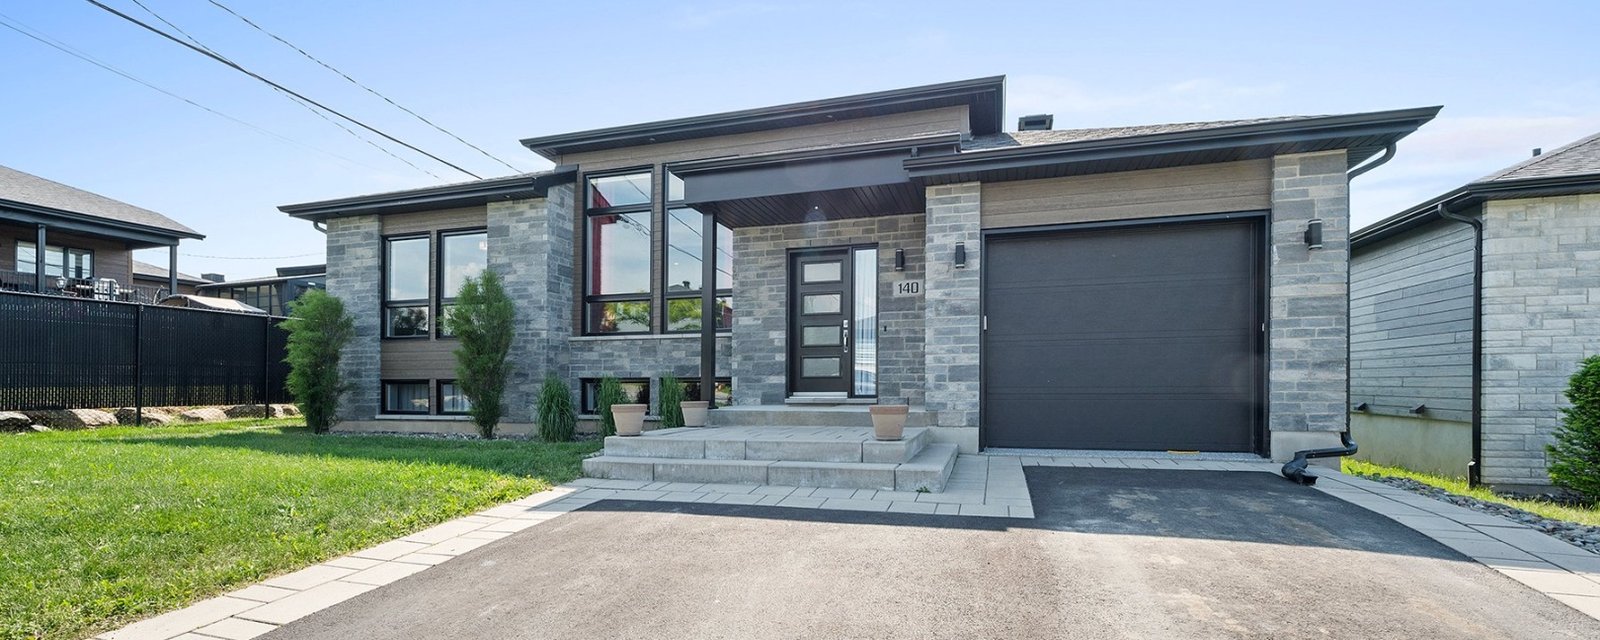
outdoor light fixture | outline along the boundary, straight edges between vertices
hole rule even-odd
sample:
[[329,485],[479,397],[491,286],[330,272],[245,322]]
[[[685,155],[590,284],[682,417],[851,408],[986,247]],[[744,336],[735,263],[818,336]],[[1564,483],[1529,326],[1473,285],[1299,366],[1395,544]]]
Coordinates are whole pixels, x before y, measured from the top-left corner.
[[955,244],[954,263],[955,268],[965,268],[967,259],[965,244],[959,242]]
[[1308,221],[1306,230],[1304,235],[1304,239],[1308,249],[1321,249],[1323,246],[1323,220],[1318,218],[1313,218]]
[[904,250],[898,248],[894,250],[894,271],[904,271],[906,267],[906,262]]

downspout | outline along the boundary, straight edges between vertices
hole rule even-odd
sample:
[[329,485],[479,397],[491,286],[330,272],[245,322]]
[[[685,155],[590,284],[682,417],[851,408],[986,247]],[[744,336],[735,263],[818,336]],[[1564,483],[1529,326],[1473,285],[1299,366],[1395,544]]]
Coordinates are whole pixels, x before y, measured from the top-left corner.
[[[1285,478],[1302,485],[1313,486],[1318,478],[1317,474],[1308,468],[1311,458],[1342,457],[1353,455],[1358,451],[1357,443],[1353,440],[1347,414],[1345,428],[1340,434],[1341,446],[1297,451],[1291,460],[1282,466],[1281,473]],[[1390,143],[1385,148],[1384,154],[1376,159],[1347,171],[1347,182],[1369,171],[1390,161],[1396,154],[1397,149],[1396,144]],[[1347,335],[1346,346],[1346,398],[1350,393],[1350,377],[1348,373],[1350,347]],[[1350,282],[1350,270],[1348,256],[1346,266],[1346,282]],[[1349,318],[1349,297],[1347,292],[1346,299],[1346,317]]]
[[1472,459],[1469,463],[1468,472],[1469,486],[1477,486],[1481,483],[1482,433],[1482,395],[1483,365],[1482,355],[1483,267],[1484,225],[1480,218],[1450,212],[1445,203],[1438,204],[1438,212],[1441,217],[1470,225],[1474,232],[1474,260],[1472,334],[1471,430]]

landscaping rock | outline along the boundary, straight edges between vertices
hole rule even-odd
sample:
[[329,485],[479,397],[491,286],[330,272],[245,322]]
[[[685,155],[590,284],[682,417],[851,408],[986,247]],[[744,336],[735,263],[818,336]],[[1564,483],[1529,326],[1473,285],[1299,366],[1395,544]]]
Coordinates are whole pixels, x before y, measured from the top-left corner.
[[117,425],[117,418],[112,413],[96,409],[70,409],[46,411],[30,412],[25,413],[33,422],[53,429],[68,430],[93,429],[103,426]]
[[203,407],[185,411],[177,415],[180,421],[190,423],[223,421],[229,419],[228,414],[221,409],[213,407]]
[[42,425],[34,424],[27,427],[27,431],[21,433],[32,432],[40,433],[52,431],[50,428]]
[[0,432],[25,431],[32,425],[34,421],[26,415],[18,412],[0,412]]
[[172,423],[175,419],[171,414],[161,410],[150,408],[142,409],[143,418],[142,423],[136,419],[140,417],[134,408],[120,408],[114,414],[121,425],[132,425],[141,424],[145,426],[160,426]]
[[299,416],[299,411],[293,404],[271,404],[267,405],[253,404],[243,404],[229,407],[225,410],[228,417],[233,419],[254,418],[285,418]]
[[272,417],[280,418],[297,417],[301,415],[301,413],[296,405],[292,404],[274,404],[270,406],[273,412]]

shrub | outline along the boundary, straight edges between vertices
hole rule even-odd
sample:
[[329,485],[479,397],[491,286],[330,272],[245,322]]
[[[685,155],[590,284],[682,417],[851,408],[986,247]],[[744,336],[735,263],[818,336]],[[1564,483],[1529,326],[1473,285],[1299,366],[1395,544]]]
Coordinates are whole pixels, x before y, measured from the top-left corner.
[[543,381],[537,405],[538,432],[541,439],[547,442],[562,442],[571,440],[575,432],[576,422],[576,413],[573,406],[570,389],[562,380],[553,374],[548,374]]
[[613,376],[605,376],[600,380],[596,394],[596,409],[600,416],[600,429],[602,437],[615,435],[616,431],[615,419],[611,412],[612,404],[624,404],[629,401],[622,388],[618,379]]
[[1592,356],[1582,361],[1578,371],[1570,378],[1566,396],[1573,406],[1562,410],[1562,424],[1555,434],[1556,443],[1546,448],[1550,457],[1549,474],[1554,483],[1583,495],[1587,500],[1600,501],[1600,356]]
[[685,426],[680,402],[684,400],[683,386],[675,376],[668,374],[661,377],[661,391],[658,398],[659,414],[662,428],[676,428]]
[[469,402],[468,412],[482,437],[493,440],[495,428],[505,412],[503,398],[512,365],[508,358],[514,334],[514,307],[495,272],[486,270],[481,277],[466,279],[457,297],[453,310],[445,319],[446,328],[458,341],[459,346],[455,351],[457,384]]
[[339,398],[349,388],[340,378],[339,366],[342,350],[354,334],[354,325],[341,300],[321,290],[310,290],[290,304],[291,314],[285,325],[288,332],[286,363],[291,367],[285,384],[307,423],[316,434],[326,432],[336,423]]

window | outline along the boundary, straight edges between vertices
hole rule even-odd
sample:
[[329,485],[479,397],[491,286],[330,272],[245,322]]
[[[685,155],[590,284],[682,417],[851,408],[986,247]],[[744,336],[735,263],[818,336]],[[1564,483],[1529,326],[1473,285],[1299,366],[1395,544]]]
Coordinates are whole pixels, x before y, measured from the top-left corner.
[[[93,252],[88,250],[47,245],[45,251],[44,270],[45,276],[58,277],[66,277],[78,279],[90,279],[94,277]],[[16,270],[21,273],[35,274],[38,256],[36,243],[19,241],[16,245]]]
[[471,405],[470,401],[464,394],[454,380],[440,381],[439,390],[439,413],[444,414],[464,414],[470,411]]
[[[697,210],[687,207],[677,207],[667,210],[666,223],[666,322],[667,332],[700,331],[702,310],[699,298],[703,279],[703,232],[705,216]],[[718,223],[716,227],[716,330],[726,330],[731,327],[732,311],[732,230]]]
[[[725,406],[732,403],[732,386],[731,379],[725,378],[715,379],[715,405],[720,406]],[[700,380],[685,380],[681,383],[683,387],[685,400],[694,401],[704,400],[700,392]]]
[[431,328],[429,300],[430,280],[429,273],[430,237],[388,238],[385,245],[385,301],[384,308],[385,336],[391,338],[405,338],[428,337]]
[[585,227],[585,332],[592,334],[623,333],[641,333],[650,331],[651,303],[651,253],[652,225],[651,202],[652,184],[650,171],[619,175],[592,177],[587,180]]
[[[646,379],[623,379],[619,381],[625,397],[624,403],[650,405],[650,381]],[[597,406],[599,379],[587,378],[581,380],[581,412],[590,415],[597,414],[598,410]],[[654,412],[647,409],[647,412]]]
[[481,276],[487,265],[488,251],[487,233],[482,231],[444,233],[440,234],[440,266],[439,335],[449,337],[446,320],[462,287],[467,279]]
[[428,381],[384,381],[383,386],[383,412],[394,414],[428,414],[430,410],[430,385]]

